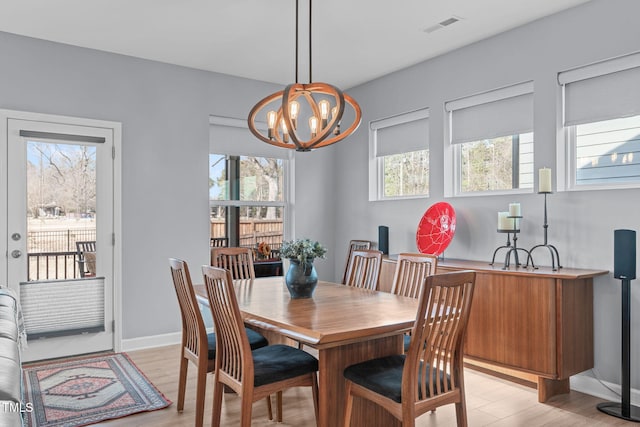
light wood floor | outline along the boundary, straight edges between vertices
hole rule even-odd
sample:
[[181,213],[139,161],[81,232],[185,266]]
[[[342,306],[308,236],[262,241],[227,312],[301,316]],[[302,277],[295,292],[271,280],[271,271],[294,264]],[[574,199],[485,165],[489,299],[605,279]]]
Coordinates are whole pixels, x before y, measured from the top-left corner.
[[[555,397],[545,404],[537,403],[537,393],[534,389],[466,368],[465,377],[469,425],[502,427],[523,426],[609,426],[636,425],[599,412],[595,406],[602,400],[573,391],[569,394]],[[194,426],[195,368],[190,366],[184,413],[178,413],[176,409],[179,354],[178,345],[160,348],[128,352],[129,356],[162,393],[174,403],[166,409],[148,413],[139,414],[99,424],[107,427],[130,426],[178,427]],[[253,404],[253,426],[283,426],[302,427],[315,425],[310,388],[290,389],[284,395],[284,422],[280,424],[267,419],[266,403],[262,400]],[[442,427],[455,426],[455,412],[452,404],[438,409],[435,413],[428,413],[418,418],[417,426]],[[222,426],[235,426],[239,424],[239,400],[235,394],[225,394],[223,403]],[[210,374],[207,386],[207,404],[205,410],[205,426],[210,426],[211,420],[212,378]]]

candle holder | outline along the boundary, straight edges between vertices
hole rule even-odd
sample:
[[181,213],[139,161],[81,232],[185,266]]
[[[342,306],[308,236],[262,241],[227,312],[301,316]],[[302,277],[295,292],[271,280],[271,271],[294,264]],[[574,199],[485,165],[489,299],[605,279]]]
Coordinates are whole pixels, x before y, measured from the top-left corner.
[[[543,226],[544,232],[544,244],[539,244],[531,248],[529,252],[531,257],[534,250],[541,247],[545,247],[549,250],[551,258],[552,268],[553,271],[557,271],[558,269],[562,268],[560,261],[559,254],[556,248],[552,245],[548,243],[548,228],[547,205],[547,194],[551,194],[553,192],[540,192],[537,194],[544,194],[544,222]],[[533,258],[531,258],[532,264],[533,266]]]
[[[531,260],[531,266],[535,268],[530,252],[523,248],[517,248],[517,235],[520,231],[517,225],[518,220],[522,218],[522,216],[508,216],[506,217],[513,220],[513,229],[498,229],[497,233],[507,233],[507,240],[506,245],[498,247],[494,252],[491,264],[489,265],[494,265],[497,253],[502,249],[507,249],[503,269],[504,270],[508,269],[510,265],[511,256],[513,253],[516,268],[523,266],[527,268]],[[522,251],[527,255],[526,262],[524,265],[519,261],[518,251]],[[511,245],[511,234],[513,234],[513,245]]]

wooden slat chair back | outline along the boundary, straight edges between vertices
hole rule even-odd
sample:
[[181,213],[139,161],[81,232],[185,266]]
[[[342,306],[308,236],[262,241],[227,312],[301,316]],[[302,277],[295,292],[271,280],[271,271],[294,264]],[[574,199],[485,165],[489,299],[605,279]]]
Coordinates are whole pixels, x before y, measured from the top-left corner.
[[95,276],[95,265],[96,241],[77,241],[76,246],[78,262],[79,273],[81,278]]
[[437,256],[426,254],[402,253],[398,257],[393,281],[391,293],[408,297],[417,298],[424,283],[426,277],[431,275],[436,274],[437,262]]
[[226,269],[230,271],[233,280],[251,280],[255,279],[255,272],[253,262],[253,252],[250,248],[234,247],[228,248],[211,248],[211,266]]
[[[401,421],[403,426],[415,426],[415,417],[446,404],[455,404],[457,426],[467,426],[463,371],[463,350],[464,338],[472,302],[476,274],[471,270],[428,276],[419,296],[419,304],[410,347],[406,355],[397,355],[353,365],[345,370],[347,398],[345,410],[345,426],[349,425],[354,396],[363,397],[380,405]],[[366,386],[381,378],[379,393]]]
[[271,345],[251,351],[244,326],[242,315],[238,306],[231,275],[229,270],[213,267],[203,266],[202,269],[216,333],[217,350],[214,395],[212,427],[219,427],[222,407],[222,389],[225,384],[241,397],[241,427],[249,427],[251,423],[252,403],[277,392],[278,406],[278,421],[282,421],[282,390],[292,387],[303,386],[312,386],[317,420],[317,383],[316,372],[318,368],[318,360],[304,351],[285,345]]
[[195,426],[203,426],[204,403],[206,388],[206,374],[214,371],[215,365],[214,360],[208,358],[207,331],[196,298],[187,263],[181,259],[169,258],[170,269],[179,304],[182,321],[182,337],[178,397],[177,411],[182,412],[184,408],[184,404],[188,364],[190,360],[197,366],[196,411]]
[[382,252],[375,250],[356,250],[352,251],[345,282],[346,285],[364,289],[377,290],[382,262]]
[[352,252],[355,250],[368,250],[372,248],[372,242],[365,240],[350,240],[346,261],[344,272],[341,284],[346,284],[346,279]]
[[213,238],[214,237],[210,238],[210,247],[228,247],[229,245],[228,246],[229,239],[226,237],[221,237]]

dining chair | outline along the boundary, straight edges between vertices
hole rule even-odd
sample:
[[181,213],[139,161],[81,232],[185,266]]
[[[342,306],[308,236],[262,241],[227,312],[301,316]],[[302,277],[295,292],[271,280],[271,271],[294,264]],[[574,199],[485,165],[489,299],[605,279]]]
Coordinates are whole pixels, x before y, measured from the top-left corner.
[[347,274],[345,280],[345,285],[372,290],[377,290],[382,262],[382,252],[375,250],[353,250],[351,256],[347,270]]
[[415,426],[415,418],[442,405],[455,404],[457,423],[458,427],[467,426],[467,421],[463,369],[463,351],[464,337],[471,307],[476,273],[472,271],[461,271],[429,276],[420,292],[416,320],[412,330],[411,346],[406,354],[392,355],[363,362],[347,367],[344,372],[347,399],[344,414],[344,426],[349,426],[354,397],[364,398],[384,408],[406,427]]
[[[402,253],[398,255],[395,273],[393,279],[391,293],[408,297],[417,298],[425,281],[425,277],[436,274],[437,262],[437,256],[429,254],[415,253]],[[411,337],[408,333],[404,335],[404,351],[408,351],[410,344]]]
[[96,240],[93,241],[77,241],[76,244],[77,259],[80,277],[82,278],[87,277],[95,277],[95,266]]
[[347,272],[349,267],[349,263],[351,259],[351,255],[354,250],[369,250],[372,246],[372,242],[367,240],[350,240],[348,251],[346,259],[346,263],[343,275],[342,282],[340,283],[345,284],[346,282]]
[[215,247],[211,249],[211,266],[226,269],[230,271],[233,280],[251,280],[255,279],[255,272],[253,262],[253,251],[249,248],[237,247],[219,248]]
[[251,350],[245,330],[241,313],[238,305],[230,271],[203,265],[202,269],[211,311],[216,331],[217,351],[212,422],[212,427],[219,427],[222,407],[222,391],[224,384],[234,390],[241,397],[241,427],[251,426],[252,403],[274,393],[277,393],[278,422],[282,422],[282,391],[291,387],[312,386],[316,422],[318,418],[318,400],[317,380],[318,360],[307,352],[285,345],[277,344]]
[[391,293],[408,297],[417,298],[424,283],[424,278],[436,273],[438,259],[436,255],[417,253],[400,253],[397,258],[396,268],[392,284]]
[[[182,322],[182,337],[179,378],[177,411],[182,412],[184,407],[187,374],[189,361],[195,364],[197,369],[196,382],[196,412],[195,425],[199,427],[203,425],[203,421],[206,387],[206,375],[215,370],[216,346],[216,333],[207,333],[203,318],[201,314],[192,283],[187,263],[181,259],[170,258],[169,261],[171,273],[179,305]],[[263,336],[248,328],[246,332],[251,348],[260,348],[268,345],[268,341]]]
[[210,240],[210,247],[228,247],[229,238],[225,237],[211,237]]

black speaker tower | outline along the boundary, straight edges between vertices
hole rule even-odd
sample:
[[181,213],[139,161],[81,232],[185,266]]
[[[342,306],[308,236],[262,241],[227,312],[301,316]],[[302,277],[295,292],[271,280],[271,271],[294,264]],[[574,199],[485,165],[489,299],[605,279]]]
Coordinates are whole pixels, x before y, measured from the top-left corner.
[[385,255],[389,255],[389,227],[380,225],[378,228],[379,233],[378,240],[378,249]]
[[635,422],[640,422],[640,407],[631,405],[630,400],[630,316],[630,281],[636,278],[636,231],[620,229],[614,231],[614,277],[622,280],[622,369],[621,392],[621,403],[611,402],[605,402],[597,405],[598,410],[616,417]]

